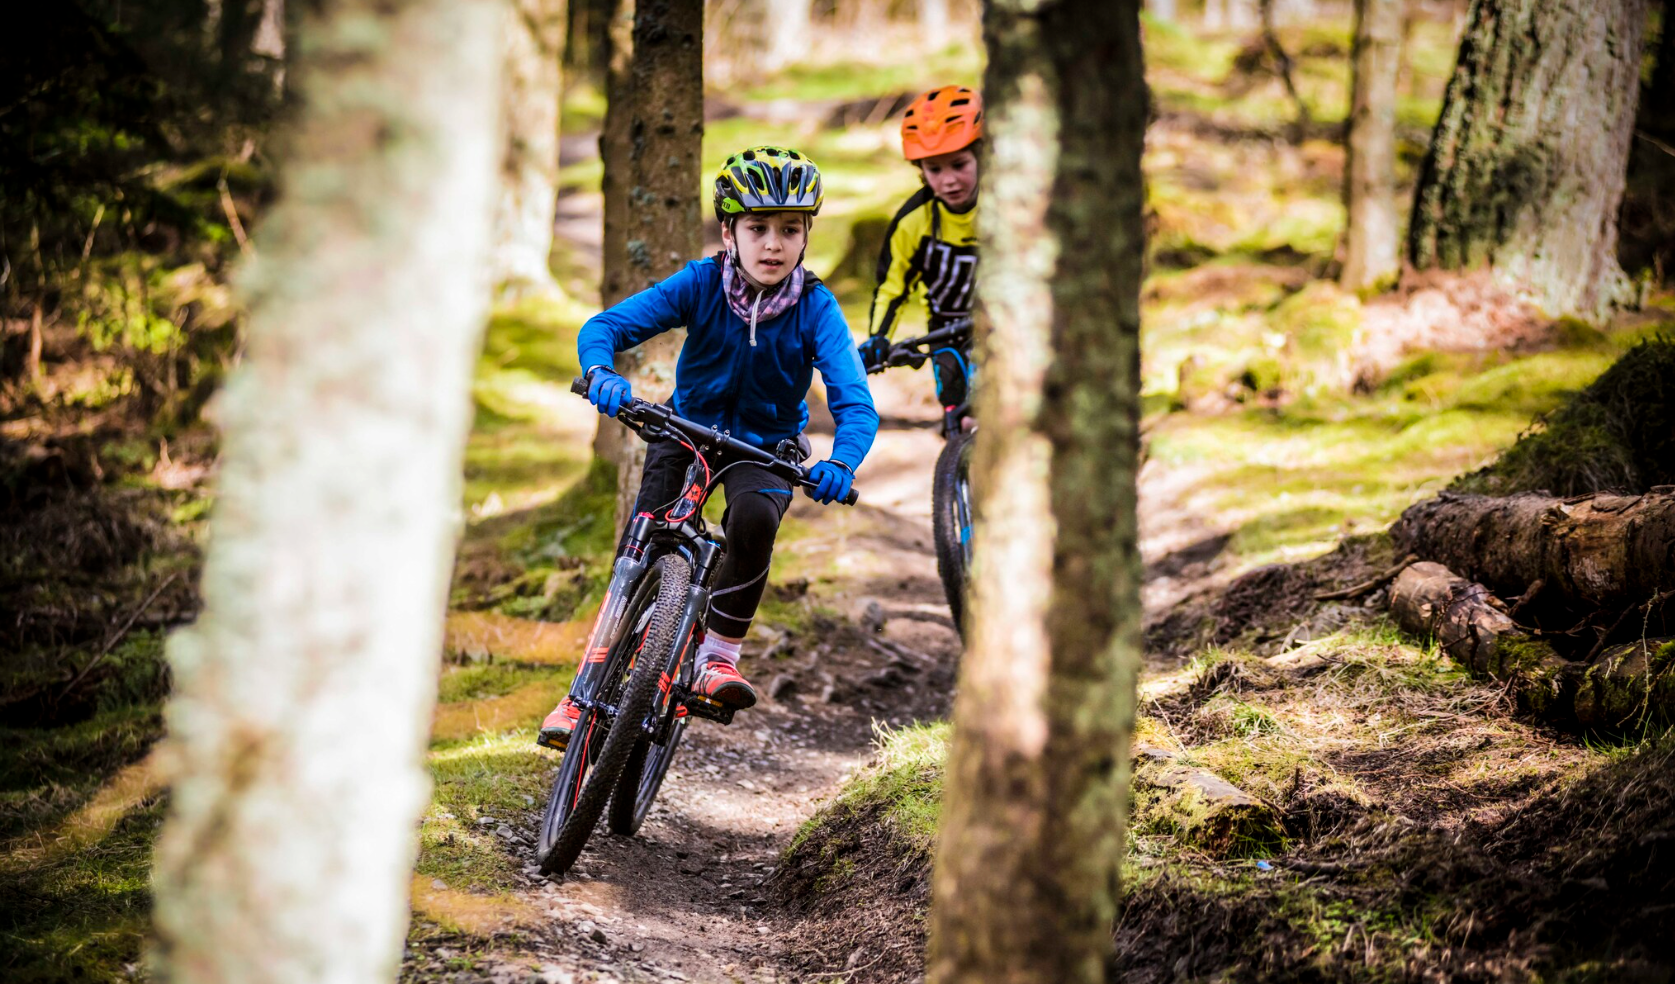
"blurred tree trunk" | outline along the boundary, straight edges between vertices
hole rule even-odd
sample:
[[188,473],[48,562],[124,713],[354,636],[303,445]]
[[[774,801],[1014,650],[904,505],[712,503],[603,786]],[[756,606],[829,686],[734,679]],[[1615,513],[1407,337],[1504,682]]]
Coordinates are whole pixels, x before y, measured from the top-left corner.
[[803,59],[812,45],[812,0],[772,0],[764,5],[762,14],[766,22],[767,47],[764,68],[771,71]]
[[585,77],[597,84],[604,82],[611,56],[610,28],[622,5],[621,0],[571,0],[567,5],[563,63],[563,70],[567,78]]
[[1226,0],[1226,28],[1235,32],[1247,32],[1255,29],[1261,25],[1260,0]]
[[[631,151],[629,127],[633,117],[631,67],[635,0],[613,0],[608,28],[608,55],[604,78],[606,109],[599,141],[600,156],[604,165],[601,187],[603,195],[601,305],[608,308],[628,296],[629,265],[627,252],[628,202],[627,164]],[[638,452],[630,445],[640,443],[614,420],[600,416],[593,444],[594,455],[621,466],[620,457]],[[632,371],[631,359],[618,355],[617,370],[626,373]]]
[[1177,7],[1176,0],[1147,0],[1146,8],[1154,19],[1164,22],[1174,22],[1177,18]]
[[[703,0],[636,0],[626,103],[630,110],[624,139],[628,181],[622,215],[623,242],[616,283],[624,296],[643,290],[672,274],[702,252],[702,233],[699,207],[701,142],[703,131]],[[663,400],[673,393],[675,361],[685,337],[684,329],[666,333],[618,357],[618,369],[633,381],[635,393],[645,399]],[[618,472],[617,525],[625,524],[638,488],[645,444],[637,439],[617,439],[614,458]],[[622,173],[622,162],[607,160],[607,169]],[[610,265],[612,243],[607,239],[606,263]],[[613,420],[601,424],[621,431]],[[608,286],[605,303],[614,302]]]
[[1675,15],[1675,1],[1663,0],[1661,14],[1661,28],[1651,80],[1641,94],[1636,137],[1631,148],[1621,220],[1620,262],[1632,272],[1649,268],[1656,283],[1667,283],[1670,270],[1675,267],[1675,28],[1670,19]]
[[985,266],[980,283],[985,377],[974,479],[979,517],[968,648],[962,667],[935,872],[927,978],[933,984],[980,981],[996,984],[1102,982],[1117,904],[1129,774],[1129,744],[1141,640],[1136,516],[1139,298],[1143,248],[1141,154],[1147,111],[1136,0],[1040,6],[1026,0],[993,0],[985,14],[990,162],[984,173],[984,235],[996,253],[1016,261]]
[[948,36],[950,17],[948,0],[919,0],[917,7],[918,22],[922,37],[930,42],[929,47],[934,50],[939,50],[947,45],[950,40]]
[[154,861],[156,950],[161,980],[172,982],[374,982],[395,978],[405,935],[416,826],[429,790],[422,759],[434,704],[442,621],[458,517],[471,373],[486,308],[486,265],[497,172],[503,3],[498,0],[335,0],[310,4],[294,73],[303,96],[278,205],[261,226],[261,249],[243,279],[251,317],[243,362],[224,389],[224,438],[199,621],[168,644],[174,679],[165,749],[173,790]]
[[1220,31],[1225,29],[1227,21],[1227,0],[1205,0],[1202,21],[1203,28],[1207,31]]
[[1613,306],[1633,300],[1633,292],[1616,259],[1617,219],[1633,132],[1648,0],[1616,0],[1603,4],[1533,0],[1475,0],[1429,151],[1421,167],[1408,240],[1408,256],[1414,267],[1470,270],[1486,266],[1552,314],[1604,319]]
[[505,19],[503,100],[502,111],[506,127],[499,206],[496,213],[491,258],[491,280],[498,290],[514,295],[560,293],[549,266],[555,217],[559,153],[560,104],[562,99],[561,64],[565,22],[565,0],[510,0],[511,15]]
[[1404,0],[1356,0],[1351,106],[1347,135],[1344,192],[1346,208],[1345,249],[1341,282],[1350,291],[1386,287],[1399,275],[1399,219],[1395,198],[1395,148],[1396,84],[1401,62],[1401,35]]

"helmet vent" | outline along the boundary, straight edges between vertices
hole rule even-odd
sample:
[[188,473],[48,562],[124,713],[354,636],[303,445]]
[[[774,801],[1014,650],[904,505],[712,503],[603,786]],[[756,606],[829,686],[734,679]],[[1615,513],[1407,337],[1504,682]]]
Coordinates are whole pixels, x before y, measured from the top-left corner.
[[745,160],[750,161],[754,161],[756,157],[754,150],[747,150],[742,155]]
[[949,104],[951,106],[958,106],[970,104],[969,98],[961,98],[951,100]]

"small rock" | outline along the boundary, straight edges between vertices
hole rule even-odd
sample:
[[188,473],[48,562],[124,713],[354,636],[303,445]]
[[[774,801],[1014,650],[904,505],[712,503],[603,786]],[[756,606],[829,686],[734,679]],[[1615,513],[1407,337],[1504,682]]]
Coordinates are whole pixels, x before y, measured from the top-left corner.
[[490,826],[499,822],[496,818],[486,815],[480,817],[476,820],[476,824],[480,826]]
[[570,972],[553,964],[544,964],[538,970],[532,980],[541,982],[541,984],[574,984],[574,975]]
[[441,879],[437,878],[438,879],[433,879],[431,884],[433,889],[441,890],[447,887],[445,882]]
[[869,599],[866,603],[860,618],[860,626],[864,631],[875,634],[882,633],[887,622],[887,617],[883,608],[877,599]]
[[630,951],[637,953],[643,952],[645,948],[643,944],[638,942],[630,944]]
[[767,935],[770,931],[770,927],[766,925],[759,925],[755,928],[758,935]]
[[588,934],[590,939],[597,943],[603,945],[608,942],[605,933],[600,929],[596,927]]
[[776,701],[782,701],[796,695],[800,688],[795,678],[789,674],[779,674],[771,683],[769,687],[769,697]]

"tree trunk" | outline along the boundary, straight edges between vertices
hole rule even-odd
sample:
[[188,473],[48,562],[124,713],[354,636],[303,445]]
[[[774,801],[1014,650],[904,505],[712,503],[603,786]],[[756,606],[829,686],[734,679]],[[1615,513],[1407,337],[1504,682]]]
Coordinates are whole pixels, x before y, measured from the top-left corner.
[[458,515],[471,371],[485,314],[487,257],[500,137],[498,112],[503,5],[497,0],[336,1],[311,5],[296,72],[303,97],[280,203],[262,225],[259,258],[241,281],[249,293],[250,323],[244,360],[225,389],[223,452],[203,581],[204,612],[169,643],[174,676],[166,749],[173,791],[155,857],[157,955],[162,980],[174,982],[374,982],[394,979],[402,950],[416,829],[429,786],[422,761],[435,694],[442,623]]
[[1176,21],[1178,14],[1176,0],[1146,0],[1145,7],[1151,17],[1160,22],[1170,23]]
[[1218,32],[1226,28],[1228,19],[1227,0],[1205,0],[1202,24],[1205,31]]
[[497,289],[511,295],[559,293],[550,266],[556,204],[561,90],[561,63],[565,24],[565,0],[511,0],[512,15],[506,18],[504,49],[505,72],[502,111],[507,130],[502,166],[501,191],[495,222],[491,258],[492,279]]
[[948,36],[950,17],[948,0],[918,0],[917,8],[918,22],[922,37],[931,40],[930,48],[941,49],[950,40]]
[[1469,270],[1485,266],[1553,314],[1603,319],[1613,305],[1630,302],[1634,294],[1616,259],[1617,223],[1638,96],[1641,49],[1648,0],[1563,0],[1475,0],[1429,151],[1421,167],[1408,241],[1408,256],[1414,267]]
[[1143,251],[1141,154],[1147,110],[1136,0],[1040,6],[1028,0],[994,0],[985,10],[990,157],[984,176],[983,238],[1013,262],[985,265],[980,282],[985,377],[974,479],[979,515],[969,648],[962,669],[936,866],[927,979],[932,982],[1101,982],[1116,908],[1130,769],[1128,747],[1141,642],[1135,509],[1138,448],[1138,301]]
[[1615,610],[1639,603],[1675,585],[1675,491],[1656,491],[1640,496],[1597,495],[1563,501],[1534,492],[1504,497],[1446,493],[1408,508],[1390,531],[1397,551],[1442,564],[1506,597],[1520,596],[1540,581],[1542,598],[1561,600],[1574,608]]
[[[633,86],[630,74],[633,48],[634,0],[613,0],[609,12],[607,55],[604,78],[606,109],[598,146],[604,166],[601,187],[603,196],[602,231],[601,306],[610,307],[629,295],[628,231],[630,186],[627,174],[632,146],[629,129],[633,119]],[[637,472],[633,462],[623,461],[638,441],[614,420],[600,416],[593,444],[595,456],[611,462],[618,468],[618,500],[628,495],[624,473]],[[616,368],[626,374],[633,370],[631,360],[619,355]],[[617,514],[626,521],[625,511],[619,503]]]
[[[703,131],[702,0],[639,0],[635,5],[628,83],[632,95],[625,101],[630,110],[623,147],[627,150],[628,188],[624,190],[622,253],[617,281],[624,297],[647,288],[674,273],[702,252],[699,200],[701,143]],[[675,361],[685,337],[685,329],[668,332],[618,357],[618,369],[632,380],[636,394],[644,399],[663,400],[673,393]],[[642,441],[617,435],[614,459],[618,469],[617,526],[626,523],[639,485],[644,448]],[[612,303],[612,272],[607,272],[606,303]],[[621,168],[607,159],[607,171]],[[613,420],[601,424],[621,429]]]
[[1234,32],[1249,32],[1259,27],[1261,23],[1260,0],[1226,0],[1227,29]]
[[767,42],[764,69],[773,71],[805,58],[812,44],[812,0],[775,0],[770,4],[764,5],[763,14],[766,20]]
[[1395,198],[1395,152],[1396,84],[1401,62],[1401,30],[1405,0],[1356,0],[1351,109],[1347,135],[1344,193],[1346,209],[1345,249],[1341,283],[1349,290],[1379,289],[1392,283],[1401,270],[1398,250],[1399,220]]

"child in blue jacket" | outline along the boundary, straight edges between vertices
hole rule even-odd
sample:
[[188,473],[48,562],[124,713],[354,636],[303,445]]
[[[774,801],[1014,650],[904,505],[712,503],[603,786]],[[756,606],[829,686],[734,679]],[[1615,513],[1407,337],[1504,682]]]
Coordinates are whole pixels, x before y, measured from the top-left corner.
[[[726,251],[686,265],[681,271],[588,320],[577,339],[581,366],[592,375],[588,397],[601,412],[614,417],[632,395],[629,381],[612,370],[613,355],[683,324],[689,331],[677,363],[673,408],[680,416],[730,432],[734,438],[771,451],[783,440],[798,437],[808,416],[805,400],[815,368],[822,374],[836,428],[832,456],[809,470],[817,485],[808,495],[824,504],[844,497],[876,435],[878,418],[855,345],[835,296],[802,266],[809,230],[824,198],[820,173],[813,161],[794,150],[757,146],[727,159],[714,180],[714,206]],[[747,462],[722,476],[728,505],[722,522],[729,548],[714,585],[706,635],[696,657],[695,691],[737,709],[754,705],[757,696],[735,665],[765,587],[774,539],[793,492],[789,482]],[[693,452],[667,439],[649,446],[635,512],[650,512],[678,497]],[[540,744],[563,748],[580,712],[567,696],[542,724]],[[728,463],[711,456],[714,468]]]

